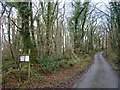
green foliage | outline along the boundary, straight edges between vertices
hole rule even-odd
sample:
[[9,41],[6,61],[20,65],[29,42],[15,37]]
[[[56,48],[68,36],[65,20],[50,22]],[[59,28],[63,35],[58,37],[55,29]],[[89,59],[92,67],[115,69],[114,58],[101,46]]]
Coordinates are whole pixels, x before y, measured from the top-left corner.
[[108,56],[107,54],[109,61],[110,59],[110,63],[111,62],[117,66],[118,62],[117,57],[117,53],[113,52],[110,52]]
[[14,67],[12,68],[17,68],[17,66],[13,60],[11,59],[13,58],[5,58],[7,59],[3,59],[2,64],[2,70],[4,71],[8,71],[9,68]]
[[74,59],[72,59],[68,61],[68,66],[74,66],[75,65],[77,61]]
[[89,54],[85,54],[84,56],[85,58],[91,56]]
[[59,68],[59,64],[56,62],[52,56],[43,55],[41,61],[40,59],[41,66],[42,67],[40,67],[43,72],[51,72],[57,70]]
[[53,72],[58,70],[62,68],[65,68],[70,66],[70,67],[74,65],[76,62],[74,59],[71,59],[71,60],[66,57],[67,56],[62,56],[58,58],[57,58],[53,56],[42,55],[42,57],[40,61],[40,66],[41,64],[40,70],[45,73],[46,72]]
[[113,52],[113,50],[109,48],[109,49],[106,50],[103,54],[107,59],[109,63],[111,63],[112,66],[118,73],[120,76],[120,70],[118,64],[119,66],[119,63],[117,51],[114,50]]
[[6,75],[11,74],[9,73],[16,75],[14,74],[19,72],[19,69],[13,69],[11,66],[11,69],[10,67],[6,73]]

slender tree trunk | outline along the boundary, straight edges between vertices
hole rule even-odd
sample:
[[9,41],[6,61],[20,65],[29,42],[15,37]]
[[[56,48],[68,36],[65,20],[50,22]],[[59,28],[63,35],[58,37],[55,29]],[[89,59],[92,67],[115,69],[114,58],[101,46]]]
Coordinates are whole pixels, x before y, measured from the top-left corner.
[[[1,24],[1,18],[3,17],[0,17],[0,64],[2,67],[2,37],[1,39],[2,35],[2,31]],[[0,68],[0,74],[1,72],[1,66]],[[0,78],[1,81],[3,79],[1,78]]]
[[74,39],[74,52],[76,55],[78,46],[77,37],[77,31],[78,19],[76,19],[75,22],[75,26]]
[[36,45],[34,33],[35,31],[34,30],[33,21],[34,23],[33,19],[33,15],[32,6],[32,2],[30,2],[30,10],[31,12],[30,17],[31,23],[31,27],[32,39],[34,48],[36,48]]
[[50,29],[51,31],[50,21],[51,9],[51,3],[49,1],[48,3],[47,16],[47,24],[46,37],[46,54],[49,55],[50,53]]
[[10,16],[12,8],[11,7],[9,12],[8,19],[8,37],[9,43],[11,54],[13,61],[15,59],[14,54],[12,48],[11,39],[10,34],[11,36],[10,31]]

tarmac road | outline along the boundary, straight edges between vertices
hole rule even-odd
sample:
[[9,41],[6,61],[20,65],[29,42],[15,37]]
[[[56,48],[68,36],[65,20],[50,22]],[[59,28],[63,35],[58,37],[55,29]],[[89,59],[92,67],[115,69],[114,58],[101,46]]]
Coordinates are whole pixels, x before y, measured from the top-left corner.
[[83,74],[83,77],[79,79],[75,85],[74,84],[73,88],[118,88],[118,77],[115,72],[112,68],[104,58],[102,55],[102,52],[97,53],[94,57],[94,62],[88,71],[84,76]]

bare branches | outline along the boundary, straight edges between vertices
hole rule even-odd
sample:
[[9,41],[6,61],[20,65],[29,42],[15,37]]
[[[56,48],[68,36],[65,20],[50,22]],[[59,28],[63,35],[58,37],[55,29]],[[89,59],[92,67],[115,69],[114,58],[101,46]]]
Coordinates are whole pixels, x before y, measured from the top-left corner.
[[96,7],[96,9],[103,13],[107,16],[110,17],[110,15],[109,15],[103,11]]
[[20,30],[17,31],[21,32],[22,27],[21,29],[11,18],[11,22]]
[[42,16],[44,20],[44,21],[46,25],[46,19],[44,13],[44,7],[43,2],[40,2],[42,10]]
[[1,4],[3,8],[1,14],[0,19],[2,17],[6,10],[6,5],[7,7],[6,3],[4,6],[3,2],[0,1]]

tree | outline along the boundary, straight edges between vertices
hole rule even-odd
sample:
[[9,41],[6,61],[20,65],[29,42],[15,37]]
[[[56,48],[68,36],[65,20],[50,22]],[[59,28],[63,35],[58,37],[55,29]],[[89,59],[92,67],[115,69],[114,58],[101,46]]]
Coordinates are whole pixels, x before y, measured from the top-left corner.
[[71,21],[71,25],[72,23],[74,26],[74,32],[73,30],[74,36],[74,52],[75,54],[79,54],[81,50],[82,51],[83,50],[79,48],[82,48],[82,45],[84,37],[84,28],[87,16],[87,15],[89,4],[90,3],[85,1],[83,4],[79,1],[76,1],[72,4],[74,8],[73,13],[73,17]]

